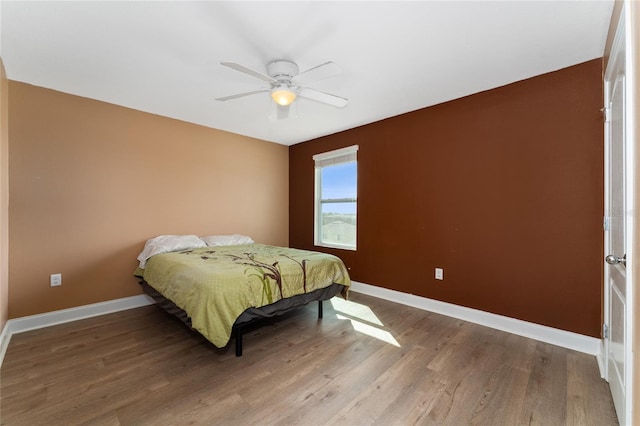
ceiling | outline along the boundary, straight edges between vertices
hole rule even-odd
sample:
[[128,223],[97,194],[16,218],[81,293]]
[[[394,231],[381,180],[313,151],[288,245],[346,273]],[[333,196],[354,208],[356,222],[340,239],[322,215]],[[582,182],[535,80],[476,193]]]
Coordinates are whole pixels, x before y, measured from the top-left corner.
[[[273,142],[289,145],[323,136],[563,68],[602,56],[614,1],[461,1],[249,2],[129,1],[35,2],[5,0],[0,3],[1,29],[0,54],[10,79]],[[222,103],[214,98],[267,87],[268,83],[220,65],[220,61],[234,61],[266,74],[266,63],[277,58],[295,61],[302,71],[330,60],[341,66],[343,74],[316,82],[311,87],[350,99],[348,106],[340,109],[299,97],[288,120],[272,119],[274,107],[267,92]]]

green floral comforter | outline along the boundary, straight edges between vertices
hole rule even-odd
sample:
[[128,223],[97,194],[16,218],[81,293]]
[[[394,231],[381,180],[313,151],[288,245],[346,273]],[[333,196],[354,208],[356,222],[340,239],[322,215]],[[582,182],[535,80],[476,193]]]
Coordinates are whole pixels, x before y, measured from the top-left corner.
[[350,286],[350,279],[345,266],[338,257],[324,253],[256,244],[199,248],[154,255],[147,261],[145,269],[137,269],[135,275],[141,277],[151,286],[186,312],[191,319],[193,327],[219,348],[228,344],[234,322],[248,308],[265,306],[281,299],[309,292],[329,286],[334,283]]

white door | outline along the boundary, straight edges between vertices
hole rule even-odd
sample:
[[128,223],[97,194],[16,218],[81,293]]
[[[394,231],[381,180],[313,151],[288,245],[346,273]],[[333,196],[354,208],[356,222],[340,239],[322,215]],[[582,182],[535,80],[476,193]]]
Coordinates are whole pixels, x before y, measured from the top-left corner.
[[605,325],[608,329],[605,345],[607,362],[606,377],[609,383],[619,421],[622,426],[631,423],[631,391],[632,385],[631,370],[631,324],[628,304],[631,300],[630,275],[625,257],[630,249],[630,225],[627,214],[630,198],[630,182],[626,179],[630,175],[627,165],[626,111],[625,55],[624,17],[622,17],[615,39],[610,59],[605,74],[605,93],[607,122],[606,141],[607,147],[606,176],[605,259],[606,263],[605,272]]

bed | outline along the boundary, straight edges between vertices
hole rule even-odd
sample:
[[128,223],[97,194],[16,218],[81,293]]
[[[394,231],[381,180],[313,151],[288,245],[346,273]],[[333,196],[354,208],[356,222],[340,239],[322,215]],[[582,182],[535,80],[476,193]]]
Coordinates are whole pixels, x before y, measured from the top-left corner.
[[[338,257],[324,253],[259,244],[254,243],[251,239],[237,239],[228,244],[218,245],[210,239],[193,236],[162,236],[147,241],[145,248],[138,258],[140,265],[135,274],[139,279],[144,291],[156,301],[158,306],[176,316],[219,348],[226,347],[234,333],[236,340],[236,356],[242,356],[242,331],[249,324],[261,318],[272,317],[318,300],[318,317],[322,319],[322,302],[340,294],[346,299],[350,285],[350,279],[345,265]],[[166,238],[182,238],[181,244],[167,243]]]

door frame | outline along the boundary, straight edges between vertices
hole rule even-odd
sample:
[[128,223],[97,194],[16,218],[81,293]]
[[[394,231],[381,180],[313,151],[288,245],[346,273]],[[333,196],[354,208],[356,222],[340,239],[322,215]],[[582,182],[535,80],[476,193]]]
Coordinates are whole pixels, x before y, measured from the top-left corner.
[[[633,384],[634,377],[633,352],[634,316],[638,313],[634,312],[635,295],[633,290],[634,272],[634,258],[633,247],[635,239],[634,234],[636,226],[635,219],[635,185],[634,178],[636,173],[635,166],[635,117],[634,113],[635,79],[633,62],[633,56],[629,50],[635,45],[631,39],[629,4],[625,1],[623,5],[616,29],[609,62],[604,73],[604,108],[607,115],[610,104],[609,98],[616,56],[622,48],[624,52],[625,94],[624,128],[625,136],[625,222],[625,250],[627,257],[626,280],[625,357],[625,375],[624,379],[625,393],[625,410],[624,417],[629,425],[633,420]],[[605,121],[605,160],[604,193],[605,219],[604,250],[605,256],[610,253],[610,248],[607,224],[610,209],[609,196],[610,125],[607,117]],[[605,264],[603,258],[604,270],[603,278],[604,304],[604,325],[608,327],[610,323],[610,308],[609,287],[610,271],[609,266]],[[608,356],[610,340],[603,334],[602,375],[608,382],[610,372],[608,368],[609,362]]]

